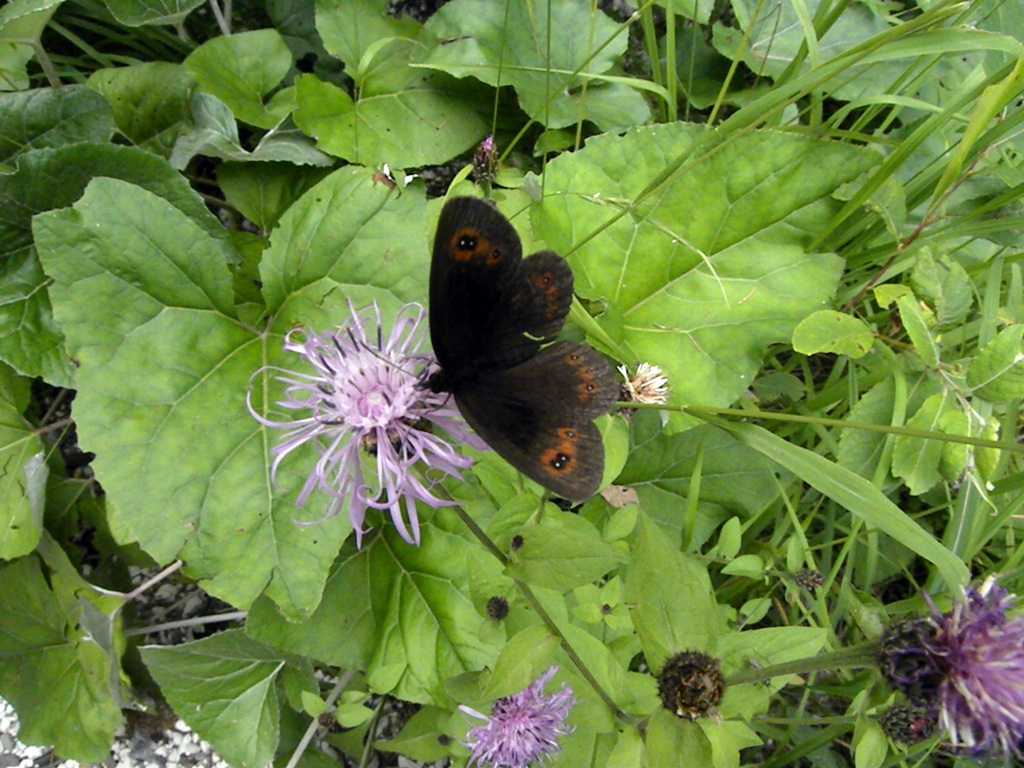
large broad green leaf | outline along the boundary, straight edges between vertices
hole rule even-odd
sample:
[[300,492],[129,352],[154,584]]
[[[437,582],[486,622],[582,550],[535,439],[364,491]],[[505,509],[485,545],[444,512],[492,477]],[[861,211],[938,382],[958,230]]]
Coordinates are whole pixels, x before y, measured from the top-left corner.
[[271,128],[280,122],[293,108],[291,90],[280,91],[265,103],[265,97],[279,85],[292,66],[292,54],[277,30],[266,29],[213,38],[199,47],[187,57],[185,64],[196,76],[203,91],[215,96],[229,106],[238,120],[263,128]]
[[180,134],[174,144],[169,160],[172,166],[180,170],[184,169],[193,157],[200,154],[216,158],[241,162],[286,162],[297,165],[330,166],[336,161],[317,149],[306,135],[295,129],[276,129],[268,132],[251,151],[242,146],[234,115],[228,106],[214,96],[204,93],[194,93],[191,100],[193,126],[191,130]]
[[[108,176],[131,181],[170,201],[211,234],[226,239],[226,233],[185,179],[159,158],[138,149],[107,144],[80,143],[53,149],[36,150],[20,156],[15,173],[0,176],[0,256],[0,351],[0,358],[25,375],[42,377],[53,384],[73,387],[73,368],[63,344],[63,335],[53,319],[46,279],[33,249],[31,221],[34,214],[70,205],[80,197],[90,179],[96,176]],[[102,97],[90,92],[93,99]]]
[[433,42],[421,59],[422,65],[460,77],[472,76],[492,86],[513,85],[520,103],[529,116],[549,128],[560,128],[589,120],[605,131],[620,130],[646,121],[650,112],[640,93],[612,77],[614,65],[627,48],[627,32],[585,0],[564,0],[554,3],[543,0],[455,0],[442,7],[427,23],[424,31],[433,37]]
[[4,606],[4,618],[0,625],[0,694],[14,706],[21,722],[18,738],[26,744],[53,745],[59,756],[84,762],[103,761],[108,755],[115,730],[123,721],[115,688],[110,683],[117,680],[117,666],[107,647],[107,639],[91,633],[95,624],[88,615],[93,604],[88,596],[77,596],[81,589],[89,589],[79,580],[56,574],[51,575],[52,589],[42,571],[40,559],[33,555],[0,565],[0,605]]
[[327,567],[347,530],[337,519],[315,527],[295,526],[296,509],[285,501],[274,504],[267,475],[265,436],[244,406],[248,377],[268,359],[267,338],[236,320],[225,253],[217,242],[169,202],[137,187],[109,179],[97,179],[74,208],[36,217],[35,231],[41,257],[51,278],[55,314],[66,332],[68,350],[79,362],[76,416],[81,444],[98,453],[94,465],[115,508],[112,527],[121,540],[135,540],[160,563],[181,555],[208,590],[238,605],[247,605],[274,576],[275,594],[292,610],[301,614],[316,605]]
[[567,515],[547,515],[538,523],[524,526],[518,530],[524,542],[516,551],[506,572],[512,577],[534,585],[565,592],[572,588],[593,582],[628,560],[622,550],[603,541],[597,528],[589,521],[579,516]]
[[431,76],[410,70],[407,80],[392,91],[360,96],[356,101],[345,90],[310,75],[303,75],[296,79],[297,107],[294,117],[296,124],[304,131],[317,139],[317,146],[324,151],[355,163],[379,167],[385,162],[402,168],[442,162],[466,150],[484,135],[486,125],[472,102],[451,93],[443,76]]
[[351,93],[313,75],[301,76],[296,82],[298,106],[294,117],[297,125],[317,140],[318,146],[326,152],[363,165],[379,167],[386,162],[395,167],[410,167],[444,162],[465,151],[482,138],[488,126],[480,115],[481,100],[475,90],[467,89],[441,73],[429,73],[410,67],[410,59],[419,49],[414,39],[422,27],[410,19],[394,19],[385,0],[316,0],[317,27],[327,50],[342,61],[345,71],[355,84]]
[[[566,253],[583,238],[601,231],[570,254],[578,294],[610,303],[612,311],[599,318],[612,338],[622,344],[629,358],[659,365],[668,373],[673,402],[728,406],[750,386],[768,345],[789,342],[796,324],[814,311],[826,308],[837,286],[843,263],[832,253],[808,253],[805,249],[840,206],[831,193],[877,162],[877,154],[859,148],[768,131],[747,134],[695,160],[687,171],[666,182],[634,211],[607,224],[667,168],[679,167],[704,128],[680,124],[636,130],[623,137],[593,138],[582,151],[561,156],[548,166],[545,188],[561,192],[548,197],[532,212],[536,229],[553,249]],[[676,415],[673,425],[687,423]]]
[[41,441],[22,416],[29,403],[29,382],[5,365],[0,364],[0,499],[4,500],[0,508],[0,559],[13,559],[30,553],[37,544],[42,528],[47,469]]
[[189,127],[190,119],[190,95],[196,83],[196,77],[183,65],[163,62],[149,62],[131,66],[98,70],[89,77],[88,86],[104,96],[110,104],[118,130],[137,146],[163,156],[168,156],[178,134]]
[[[658,413],[644,410],[635,414],[628,462],[616,482],[635,488],[645,513],[660,523],[664,529],[672,531],[674,540],[687,548],[702,546],[725,520],[736,515],[746,518],[762,511],[776,499],[778,491],[775,469],[771,462],[718,430],[704,426],[675,435],[664,434]],[[690,505],[691,482],[699,463],[700,491],[694,518],[681,512]]]
[[706,567],[694,557],[683,554],[651,519],[641,514],[639,522],[639,535],[629,570],[626,600],[632,607],[631,614],[648,663],[657,672],[668,658],[677,653],[688,650],[697,650],[713,653],[719,637],[725,630],[722,615],[717,605]]
[[422,26],[411,18],[399,18],[389,13],[387,0],[316,0],[316,26],[325,49],[343,62],[346,74],[369,94],[392,91],[409,78],[408,57]]
[[[35,235],[45,267],[53,280],[54,313],[67,334],[69,351],[79,360],[76,414],[81,445],[98,453],[94,465],[112,504],[112,528],[121,540],[135,540],[160,563],[180,556],[209,592],[245,607],[264,589],[291,620],[305,617],[318,605],[329,565],[350,528],[346,514],[311,525],[297,525],[295,520],[320,521],[328,500],[315,493],[303,510],[295,509],[295,498],[316,460],[312,445],[291,454],[277,475],[279,492],[269,482],[270,450],[282,437],[254,420],[245,404],[252,374],[267,364],[301,370],[300,361],[286,358],[280,339],[297,322],[322,330],[341,324],[348,313],[348,299],[360,308],[370,297],[397,306],[396,295],[423,297],[426,269],[425,227],[409,212],[424,208],[411,192],[397,199],[364,168],[346,168],[310,190],[280,222],[262,265],[263,284],[273,313],[265,330],[238,321],[224,249],[193,221],[165,201],[131,185],[107,179],[96,179],[74,209],[36,216]],[[252,380],[254,404],[276,383],[270,371]]]
[[[422,199],[412,189],[392,198],[386,186],[372,182],[372,173],[364,168],[345,168],[334,173],[308,192],[284,214],[261,264],[261,272],[268,309],[272,312],[284,312],[288,316],[278,324],[286,330],[296,320],[326,328],[342,321],[318,308],[325,278],[336,285],[373,286],[385,289],[402,301],[425,300],[429,270],[429,227]],[[310,304],[301,311],[284,305],[301,300]]]
[[46,24],[58,7],[62,4],[63,0],[9,0],[0,11],[0,40],[11,41],[27,41],[33,39],[38,40]]
[[265,231],[269,231],[284,212],[310,188],[320,181],[329,173],[328,169],[316,167],[305,167],[283,162],[269,162],[257,164],[228,161],[220,164],[216,170],[217,181],[228,203],[236,208],[248,219]]
[[425,703],[452,702],[443,684],[447,678],[493,664],[501,645],[497,635],[479,631],[485,620],[472,603],[470,580],[497,580],[500,567],[496,558],[481,557],[479,549],[465,539],[465,528],[452,512],[443,508],[421,517],[421,545],[417,547],[408,544],[388,525],[360,551],[345,549],[328,581],[322,603],[309,620],[301,623],[286,622],[267,599],[257,600],[249,614],[246,630],[258,639],[297,654],[344,667],[365,669],[371,679],[388,679],[391,687],[383,689],[404,700]]
[[141,648],[142,657],[171,707],[193,730],[217,749],[218,754],[236,768],[261,768],[271,763],[279,741],[280,731],[279,678],[290,668],[307,682],[307,689],[315,690],[311,666],[303,660],[288,658],[248,638],[242,630],[229,630],[203,640],[168,648],[149,646]]
[[120,22],[128,26],[139,26],[147,24],[163,24],[176,25],[182,22],[191,11],[203,4],[203,0],[104,0],[107,7],[115,18]]
[[102,97],[84,86],[70,85],[57,89],[47,88],[0,95],[0,162],[9,162],[16,156],[29,150],[90,141],[104,142],[112,135],[114,126],[110,108]]

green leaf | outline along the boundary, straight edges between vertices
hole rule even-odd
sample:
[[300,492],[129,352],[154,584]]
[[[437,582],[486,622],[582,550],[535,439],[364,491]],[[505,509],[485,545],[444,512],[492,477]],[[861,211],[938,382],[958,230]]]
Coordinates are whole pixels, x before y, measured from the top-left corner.
[[115,730],[124,722],[110,685],[111,677],[117,677],[113,660],[80,623],[87,599],[79,603],[74,593],[84,582],[54,584],[54,590],[64,589],[62,597],[50,589],[37,556],[27,556],[0,565],[0,605],[4,605],[4,619],[0,626],[0,694],[14,706],[21,722],[18,738],[26,744],[52,745],[61,757],[86,762],[101,761],[108,757]]
[[739,556],[732,560],[723,567],[721,572],[727,574],[741,576],[751,579],[757,580],[764,579],[766,565],[760,556],[751,554],[746,554]]
[[[297,321],[324,328],[337,324],[337,317],[321,306],[322,292],[334,290],[339,286],[375,286],[388,291],[403,302],[424,299],[429,268],[428,225],[422,198],[410,189],[400,196],[392,195],[386,186],[373,183],[372,172],[364,168],[348,167],[332,173],[291,206],[281,219],[261,264],[261,272],[268,309],[272,314],[286,309],[288,316],[279,320],[279,327],[285,330]],[[344,298],[339,296],[336,306],[345,307]]]
[[899,297],[896,302],[898,307],[903,325],[912,343],[925,365],[933,368],[938,365],[940,358],[939,346],[931,331],[931,324],[925,314],[927,308],[923,307],[915,297],[909,295]]
[[402,728],[398,735],[392,738],[375,742],[374,746],[384,751],[400,754],[422,763],[430,763],[440,761],[449,756],[449,751],[441,742],[439,735],[447,731],[450,713],[437,707],[425,706],[416,712]]
[[479,693],[479,698],[483,700],[493,700],[513,694],[524,689],[551,666],[553,656],[559,647],[559,640],[544,625],[533,625],[524,629],[509,639],[502,650],[493,666],[493,672],[486,680],[486,684]]
[[292,55],[282,36],[275,29],[263,29],[213,38],[200,46],[188,56],[184,65],[195,73],[201,89],[226,103],[239,121],[263,128],[272,128],[294,109],[287,92],[280,92],[267,103],[264,98],[280,84],[292,66]]
[[98,70],[89,77],[88,86],[103,96],[110,104],[117,129],[135,145],[164,157],[168,156],[178,135],[189,127],[191,114],[190,97],[196,82],[195,76],[183,65],[163,62],[148,62],[130,66]]
[[889,749],[888,739],[884,731],[877,721],[873,720],[864,723],[864,727],[856,736],[854,740],[855,754],[855,768],[878,768],[885,764]]
[[203,0],[104,0],[107,7],[116,19],[121,23],[131,27],[135,26],[160,24],[179,25],[191,11],[203,4]]
[[[910,493],[919,495],[929,490],[943,479],[940,467],[945,444],[941,439],[929,439],[902,435],[898,435],[895,439],[892,468],[894,475],[904,480]],[[906,423],[907,427],[941,434],[945,433],[942,426],[951,411],[956,408],[949,394],[941,393],[929,397]]]
[[[305,616],[318,603],[328,565],[349,528],[347,518],[333,518],[315,526],[296,526],[294,501],[273,498],[268,475],[269,436],[246,409],[245,392],[250,376],[269,359],[281,355],[279,343],[246,327],[236,319],[226,249],[169,202],[137,187],[110,179],[95,179],[75,208],[36,216],[35,233],[43,262],[51,278],[55,315],[66,332],[68,351],[79,360],[77,420],[80,442],[97,453],[94,466],[112,503],[111,525],[120,540],[135,541],[160,563],[182,556],[188,563],[188,572],[209,591],[238,606],[247,606],[273,577],[270,592],[290,616]],[[297,467],[279,478],[295,482]]]
[[8,366],[0,364],[0,496],[4,501],[0,511],[0,559],[11,560],[29,553],[35,549],[42,530],[47,470],[41,440],[22,416],[29,404],[29,381],[16,375]]
[[51,17],[64,0],[9,0],[0,11],[0,43],[26,43],[30,41],[37,43]]
[[41,376],[51,383],[72,387],[74,379],[73,369],[63,344],[63,335],[53,319],[47,282],[33,248],[31,226],[33,214],[69,205],[80,197],[90,179],[95,176],[109,176],[132,181],[169,200],[207,231],[226,238],[223,228],[184,179],[159,158],[137,149],[106,144],[81,143],[55,149],[37,150],[20,156],[15,174],[0,175],[0,206],[8,213],[0,223],[0,254],[3,258],[3,274],[7,279],[0,283],[0,357],[24,375]]
[[[873,478],[888,438],[885,434],[852,427],[841,431],[836,457],[839,465],[867,479]],[[890,426],[893,422],[895,403],[895,384],[891,377],[882,381],[863,394],[850,411],[849,421],[858,424],[876,424]]]
[[387,162],[393,167],[408,167],[445,162],[468,149],[483,137],[490,123],[484,121],[478,105],[490,97],[477,88],[468,88],[441,73],[432,73],[410,66],[410,58],[422,47],[413,40],[420,35],[422,26],[410,19],[396,19],[388,13],[385,0],[317,0],[317,26],[326,48],[344,62],[346,74],[355,82],[351,93],[329,83],[337,77],[300,76],[296,81],[298,106],[294,117],[297,125],[315,138],[322,150],[356,163],[378,168]]
[[724,628],[706,568],[694,558],[680,552],[653,521],[641,514],[638,539],[629,568],[626,601],[633,606],[631,613],[645,655],[651,668],[658,671],[670,656],[685,650],[713,650]]
[[770,457],[801,479],[851,512],[934,565],[950,587],[966,584],[970,574],[963,561],[940,543],[894,504],[875,486],[868,481],[810,451],[794,445],[756,425],[723,422],[720,426],[751,447]]
[[419,703],[452,703],[444,684],[448,678],[492,665],[502,642],[478,631],[485,619],[474,607],[469,584],[471,580],[499,580],[500,565],[496,559],[479,557],[479,550],[466,539],[463,525],[451,511],[443,508],[421,515],[421,544],[418,548],[403,541],[389,522],[358,552],[351,543],[342,552],[325,586],[323,601],[309,619],[298,623],[287,621],[265,597],[257,601],[248,615],[247,631],[258,640],[329,664],[365,669],[368,675],[395,667],[393,688],[376,691]]
[[798,352],[809,355],[820,353],[834,353],[848,356],[855,359],[862,357],[869,351],[874,339],[872,329],[863,321],[848,314],[831,310],[823,310],[813,313],[802,320],[796,327],[793,334],[793,347]]
[[357,102],[345,91],[312,75],[296,77],[297,108],[294,117],[296,123],[303,131],[316,138],[319,149],[352,162],[379,168],[385,161],[397,167],[410,167],[441,162],[466,150],[486,132],[486,125],[471,104],[448,93],[438,78],[415,75],[395,91],[362,96]]
[[[316,26],[326,50],[344,62],[346,74],[354,80],[361,89],[368,89],[373,93],[389,90],[396,84],[387,86],[380,82],[382,70],[390,70],[391,74],[406,67],[410,50],[422,27],[411,18],[397,18],[387,11],[385,0],[316,0]],[[366,57],[376,49],[379,53],[368,62]],[[399,75],[403,80],[409,77],[408,72]],[[381,41],[387,41],[384,48],[380,51]]]
[[215,747],[219,755],[237,768],[260,768],[272,761],[279,739],[280,712],[276,679],[286,665],[305,664],[283,658],[279,653],[248,638],[242,630],[229,630],[202,640],[170,647],[145,646],[140,649],[143,660],[171,707],[195,732]]
[[245,162],[288,162],[298,165],[331,166],[334,161],[328,156],[316,149],[309,138],[296,130],[279,129],[268,132],[251,152],[242,147],[234,115],[226,105],[214,96],[202,93],[194,93],[191,100],[192,115],[194,126],[191,130],[178,136],[171,153],[169,161],[174,168],[183,170],[194,156],[201,154],[216,158]]
[[[646,410],[637,413],[633,421],[632,443],[627,463],[617,482],[635,489],[642,509],[667,531],[672,531],[675,540],[688,546],[701,546],[730,516],[746,519],[768,507],[778,495],[778,487],[771,462],[720,431],[704,426],[676,435],[664,435],[658,413]],[[679,511],[691,503],[691,478],[699,465],[700,469],[700,490],[695,519],[683,519]]]
[[911,284],[916,295],[929,303],[935,313],[936,325],[940,328],[949,328],[959,325],[967,316],[973,301],[973,292],[970,279],[966,271],[960,264],[944,256],[937,262],[931,255],[930,250],[924,249],[919,254],[911,278]]
[[224,194],[227,201],[263,231],[271,230],[282,214],[309,189],[321,181],[330,172],[326,169],[302,167],[282,162],[268,162],[257,165],[228,161],[217,166],[217,182]]
[[0,162],[9,162],[18,155],[36,149],[90,141],[103,142],[112,136],[114,128],[110,107],[102,97],[85,86],[68,85],[58,89],[47,88],[0,95]]
[[0,92],[9,91],[26,91],[30,86],[28,71],[28,64],[34,56],[35,52],[31,46],[22,44],[4,42],[0,41]]
[[374,710],[361,703],[347,703],[339,706],[335,712],[335,720],[344,728],[354,728],[371,719],[374,715]]
[[519,532],[523,539],[523,546],[514,552],[513,561],[506,570],[509,576],[534,585],[565,592],[579,585],[591,582],[628,560],[622,549],[605,542],[594,525],[580,516],[548,513],[539,523],[522,527]]
[[698,724],[685,720],[681,720],[664,708],[659,708],[651,715],[646,734],[646,765],[661,768],[692,768],[692,766],[713,766],[712,750],[707,738]]
[[649,109],[640,93],[618,79],[606,77],[626,49],[628,35],[603,13],[583,0],[563,0],[555,4],[542,0],[453,0],[433,15],[425,26],[425,34],[434,38],[421,60],[422,65],[460,78],[471,76],[494,87],[510,85],[515,88],[520,104],[530,117],[551,130],[590,120],[603,131],[617,131],[643,123],[649,118]]
[[[630,358],[659,365],[669,376],[673,403],[727,406],[746,391],[761,365],[766,346],[789,342],[799,321],[830,303],[843,267],[835,255],[804,250],[840,206],[831,196],[839,185],[858,176],[877,162],[877,156],[857,148],[769,131],[751,132],[698,159],[688,158],[687,172],[677,174],[637,208],[609,224],[628,204],[668,168],[680,166],[704,131],[694,126],[677,124],[637,130],[622,137],[595,137],[581,151],[560,156],[549,164],[545,180],[547,188],[560,190],[532,210],[535,228],[551,248],[569,255],[578,295],[611,303],[614,310],[596,318]],[[691,421],[676,414],[669,421],[674,429]],[[581,244],[581,235],[600,233]]]
[[999,332],[995,337],[982,347],[970,362],[967,373],[967,384],[974,389],[977,395],[993,402],[1003,402],[1024,397],[1024,348],[1021,343],[1024,336],[1024,325],[1012,325]]

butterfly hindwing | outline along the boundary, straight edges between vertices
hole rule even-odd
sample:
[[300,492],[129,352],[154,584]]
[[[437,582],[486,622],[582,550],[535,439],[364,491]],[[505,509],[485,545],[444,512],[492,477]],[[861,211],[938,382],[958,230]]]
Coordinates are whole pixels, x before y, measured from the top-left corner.
[[510,222],[487,202],[475,198],[463,197],[449,199],[442,211],[435,238],[430,281],[431,336],[434,350],[449,382],[516,365],[536,353],[542,343],[552,340],[559,333],[572,300],[572,273],[563,259],[552,251],[541,251],[523,259],[521,242]]
[[604,464],[604,452],[600,433],[592,422],[593,418],[608,411],[616,399],[618,387],[614,372],[605,360],[589,346],[566,342],[559,342],[543,349],[534,357],[497,375],[484,378],[476,385],[456,394],[457,404],[469,423],[486,442],[521,472],[564,498],[579,502],[593,495],[600,483]]

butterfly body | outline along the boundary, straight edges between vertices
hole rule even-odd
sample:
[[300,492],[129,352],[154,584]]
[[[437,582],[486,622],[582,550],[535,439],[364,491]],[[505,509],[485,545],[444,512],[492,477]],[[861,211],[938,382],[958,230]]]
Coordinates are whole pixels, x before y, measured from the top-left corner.
[[594,494],[600,482],[604,460],[601,436],[591,420],[610,409],[619,390],[612,367],[590,346],[565,341],[554,343],[572,303],[572,274],[565,260],[552,251],[541,251],[523,258],[521,243],[511,223],[491,205],[477,198],[461,197],[447,201],[439,220],[432,258],[430,286],[430,329],[434,351],[441,368],[426,384],[433,392],[451,392],[461,413],[482,439],[520,471],[563,497],[579,502]]

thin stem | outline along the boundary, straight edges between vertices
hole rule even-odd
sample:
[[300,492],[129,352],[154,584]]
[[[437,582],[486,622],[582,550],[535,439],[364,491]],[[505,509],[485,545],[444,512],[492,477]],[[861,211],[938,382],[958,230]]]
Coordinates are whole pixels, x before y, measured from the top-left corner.
[[735,674],[726,680],[726,686],[738,685],[744,683],[768,681],[776,677],[833,670],[843,668],[863,668],[877,666],[877,646],[873,643],[864,643],[837,651],[775,665],[755,668]]
[[[320,726],[318,718],[314,717],[297,745],[285,768],[295,768]],[[326,711],[330,712],[339,697],[355,674],[355,670],[347,670],[339,679],[328,695],[325,701]]]
[[379,700],[367,729],[367,741],[360,760],[359,768],[366,768],[369,764],[371,755],[373,754],[372,743],[373,745],[373,736],[380,718],[386,698],[385,696],[381,696]]
[[152,634],[157,632],[223,622],[242,620],[248,613],[244,611],[235,611],[226,613],[180,620],[127,630],[123,633],[127,637]]
[[[518,589],[552,634],[558,638],[562,649],[579,672],[599,697],[620,721],[636,724],[639,720],[628,715],[619,708],[611,697],[594,677],[555,622],[545,609],[527,584],[517,579],[513,579]],[[454,510],[467,527],[485,547],[504,566],[509,565],[509,559],[466,512],[459,506],[454,506]]]
[[129,602],[137,597],[142,593],[155,584],[167,578],[183,566],[183,561],[177,560],[130,592],[124,595],[124,603]]

